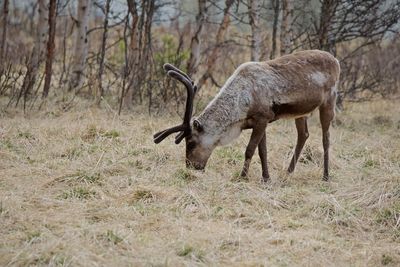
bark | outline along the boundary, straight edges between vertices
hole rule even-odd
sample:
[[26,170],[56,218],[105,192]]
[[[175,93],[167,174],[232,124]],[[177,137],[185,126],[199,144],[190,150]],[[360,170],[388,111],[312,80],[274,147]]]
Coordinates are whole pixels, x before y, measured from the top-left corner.
[[38,0],[39,10],[39,18],[37,30],[37,33],[35,41],[35,48],[33,58],[35,62],[37,62],[38,63],[34,65],[39,65],[40,62],[43,61],[45,55],[45,51],[49,27],[48,22],[48,1],[46,0]]
[[6,42],[7,34],[8,19],[9,7],[9,0],[4,0],[3,6],[2,17],[2,23],[3,27],[1,36],[0,51],[0,75],[2,72],[5,59]]
[[[130,61],[129,72],[130,78],[124,98],[124,103],[127,108],[131,108],[132,102],[136,96],[138,100],[142,104],[144,92],[143,91],[144,85],[148,80],[148,74],[151,73],[152,63],[151,55],[152,51],[152,40],[151,36],[153,17],[156,9],[155,0],[141,0],[141,13],[139,14],[135,1],[131,1],[130,6],[130,12],[133,17],[134,29],[132,29],[130,52]],[[151,106],[152,96],[151,85],[147,89],[147,93],[149,97],[149,107]]]
[[200,61],[201,43],[201,39],[200,37],[204,28],[204,26],[206,19],[206,14],[207,10],[206,5],[206,0],[198,0],[198,9],[199,9],[198,13],[196,17],[196,31],[193,36],[191,40],[190,48],[191,54],[190,52],[190,57],[187,64],[187,72],[189,76],[191,76],[195,74],[197,70],[198,65]]
[[32,91],[36,82],[37,77],[40,66],[44,59],[47,38],[48,26],[48,14],[47,5],[45,0],[38,0],[38,12],[39,16],[34,44],[30,61],[27,67],[26,75],[24,77],[23,83],[21,88],[20,93],[16,102],[16,106],[18,105],[19,101],[22,96],[24,97],[24,109],[28,97]]
[[102,78],[104,70],[105,53],[108,34],[108,30],[109,14],[110,10],[111,0],[106,0],[105,6],[104,11],[105,9],[105,17],[103,27],[103,32],[101,45],[100,56],[99,64],[98,79],[98,83],[96,95],[96,104],[99,105],[103,96],[104,96],[104,89],[102,85]]
[[277,32],[280,9],[280,0],[272,0],[273,7],[274,13],[273,23],[272,42],[272,48],[271,52],[270,59],[274,59],[276,57],[277,53]]
[[137,40],[138,28],[137,30],[139,18],[138,14],[137,5],[137,4],[135,0],[127,0],[129,13],[131,14],[132,18],[131,30],[130,43],[130,49],[132,52],[136,51],[138,47]]
[[121,96],[119,100],[118,116],[119,114],[120,116],[122,109],[122,105],[124,101],[125,91],[126,91],[127,77],[128,77],[130,68],[129,67],[128,47],[128,36],[127,31],[128,33],[129,17],[130,13],[128,10],[128,13],[125,19],[124,31],[123,31],[124,51],[124,62],[123,75],[121,92]]
[[332,42],[330,42],[329,37],[329,33],[331,29],[332,25],[331,25],[334,18],[335,13],[337,6],[339,2],[338,0],[324,0],[322,3],[321,7],[321,11],[319,27],[317,34],[318,34],[318,48],[322,50],[329,51],[333,50],[332,49]]
[[[67,67],[66,61],[67,59],[67,40],[68,36],[69,20],[70,22],[69,18],[65,17],[64,17],[62,22],[64,25],[63,33],[63,37],[59,42],[61,43],[58,45],[62,47],[62,67],[61,74],[59,75],[59,79],[58,86],[60,89],[67,81],[64,80],[64,77],[66,73]],[[68,78],[68,74],[66,77]]]
[[228,27],[230,23],[230,16],[229,12],[232,6],[233,6],[234,0],[226,0],[225,3],[225,7],[223,13],[224,13],[223,18],[218,30],[216,38],[216,43],[207,61],[206,70],[202,77],[200,79],[197,85],[198,85],[199,90],[209,78],[212,78],[212,74],[214,70],[215,66],[215,64],[219,56],[221,44],[225,37],[226,32]]
[[72,74],[71,78],[69,82],[69,90],[73,90],[77,89],[81,87],[84,81],[84,76],[86,65],[86,61],[88,50],[88,28],[89,24],[90,12],[91,0],[79,0],[77,14],[78,14],[77,21],[77,30],[75,39],[74,52],[72,66]]
[[50,87],[52,76],[52,66],[54,58],[55,44],[56,17],[57,1],[58,0],[50,0],[49,11],[49,16],[48,20],[49,26],[49,32],[47,44],[46,66],[45,67],[45,80],[42,98],[46,98],[48,95]]
[[261,56],[262,42],[261,32],[260,25],[260,21],[261,1],[259,0],[248,0],[249,12],[249,21],[251,28],[252,32],[251,43],[251,61],[260,61]]
[[280,44],[280,54],[282,55],[290,53],[291,49],[291,33],[290,29],[292,16],[292,5],[291,0],[282,0],[282,19],[281,23]]
[[[147,0],[147,5],[145,10],[146,12],[146,21],[144,31],[144,39],[143,56],[141,61],[145,62],[145,67],[140,69],[142,69],[140,73],[141,74],[138,78],[142,81],[147,81],[147,77],[148,73],[152,73],[151,55],[152,45],[151,31],[152,27],[153,18],[155,10],[155,0]],[[148,110],[150,115],[153,100],[152,91],[152,87],[147,85],[148,106]]]
[[[138,48],[139,48],[138,41],[138,34],[140,34],[138,27],[139,25],[139,17],[136,0],[127,0],[129,13],[132,17],[131,31],[130,35],[129,54],[129,62],[127,66],[127,73],[133,73],[133,76],[136,74],[131,71],[138,68],[138,57],[139,53]],[[125,107],[129,109],[132,107],[133,92],[134,90],[132,87],[132,82],[129,82],[123,95],[122,96]],[[135,79],[134,77],[131,78]]]

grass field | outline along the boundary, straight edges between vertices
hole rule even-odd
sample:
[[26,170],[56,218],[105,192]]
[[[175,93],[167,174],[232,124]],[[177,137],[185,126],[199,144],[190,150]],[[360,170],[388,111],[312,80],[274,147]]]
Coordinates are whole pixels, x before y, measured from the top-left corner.
[[118,117],[112,110],[78,109],[65,113],[55,110],[28,116],[14,110],[2,111],[0,121],[0,266],[50,265],[81,266],[201,266],[217,265],[236,266],[363,266],[400,266],[400,107],[398,102],[379,102],[348,104],[344,112],[338,114],[334,127],[331,131],[331,182],[322,182],[322,147],[318,115],[314,114],[309,122],[310,136],[294,175],[287,175],[285,171],[295,142],[295,126],[292,120],[275,122],[267,128],[268,158],[272,181],[266,185],[260,183],[261,173],[258,157],[253,161],[248,182],[235,179],[242,166],[244,149],[250,134],[246,132],[233,144],[214,151],[205,172],[187,171],[184,166],[184,145],[176,146],[170,137],[158,146],[152,143],[152,133],[174,124],[180,119],[169,117],[159,118],[127,113]]

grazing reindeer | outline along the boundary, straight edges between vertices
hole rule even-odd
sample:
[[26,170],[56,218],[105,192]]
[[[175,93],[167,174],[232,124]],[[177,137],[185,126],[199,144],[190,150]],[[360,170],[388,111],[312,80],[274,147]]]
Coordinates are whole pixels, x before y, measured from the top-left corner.
[[257,146],[259,155],[261,160],[263,181],[267,181],[269,177],[267,162],[266,136],[265,131],[267,124],[282,118],[294,118],[298,134],[296,147],[287,172],[293,172],[302,149],[309,135],[307,125],[307,117],[315,109],[319,108],[324,154],[324,169],[323,180],[328,180],[329,150],[329,128],[334,115],[340,68],[339,62],[329,53],[317,50],[308,50],[287,55],[265,62],[251,62],[245,63],[238,67],[216,96],[199,116],[191,121],[193,106],[193,101],[197,88],[193,81],[184,73],[170,64],[165,64],[164,68],[168,75],[178,80],[184,84],[188,94],[184,119],[182,124],[154,134],[154,142],[158,143],[174,132],[179,132],[175,139],[175,143],[179,144],[184,137],[186,141],[186,166],[203,170],[214,148],[219,145],[225,145],[240,135],[241,131],[245,129],[253,129],[250,140],[245,152],[245,161],[241,174],[244,178],[248,172],[250,162]]

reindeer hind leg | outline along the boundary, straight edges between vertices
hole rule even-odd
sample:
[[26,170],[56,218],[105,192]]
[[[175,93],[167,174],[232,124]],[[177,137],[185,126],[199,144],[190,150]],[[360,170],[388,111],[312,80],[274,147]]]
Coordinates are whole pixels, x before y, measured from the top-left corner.
[[324,105],[320,107],[320,119],[322,130],[322,139],[324,154],[324,168],[323,179],[324,181],[328,181],[329,177],[329,154],[330,138],[330,134],[329,130],[332,119],[333,120],[335,113],[335,100],[331,101],[331,102]]
[[261,162],[262,170],[262,178],[263,182],[267,182],[269,180],[269,176],[267,160],[267,153],[266,138],[266,134],[264,130],[264,134],[261,140],[258,145],[258,151]]

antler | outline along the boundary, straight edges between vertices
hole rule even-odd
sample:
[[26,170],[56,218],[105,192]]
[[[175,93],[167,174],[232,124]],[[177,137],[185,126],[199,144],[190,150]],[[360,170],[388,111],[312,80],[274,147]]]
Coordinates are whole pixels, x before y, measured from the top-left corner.
[[197,87],[188,75],[171,64],[166,63],[163,67],[169,76],[176,79],[185,85],[187,92],[187,96],[185,113],[182,125],[180,125],[166,129],[157,133],[153,137],[155,143],[159,143],[165,139],[169,135],[176,132],[180,132],[175,139],[175,143],[178,144],[182,141],[184,137],[190,135],[190,121],[192,116],[193,108],[193,102],[195,94],[197,90]]

